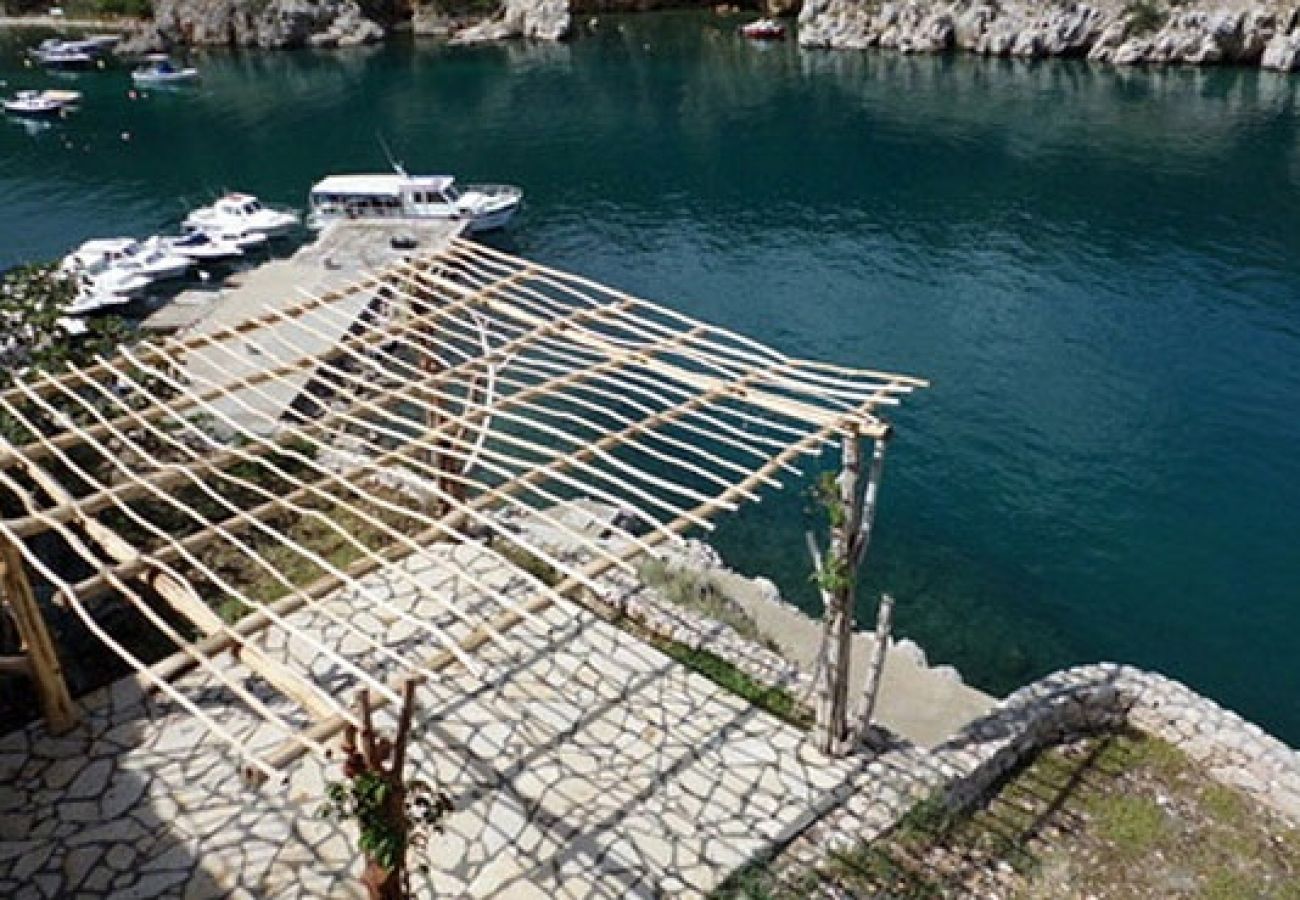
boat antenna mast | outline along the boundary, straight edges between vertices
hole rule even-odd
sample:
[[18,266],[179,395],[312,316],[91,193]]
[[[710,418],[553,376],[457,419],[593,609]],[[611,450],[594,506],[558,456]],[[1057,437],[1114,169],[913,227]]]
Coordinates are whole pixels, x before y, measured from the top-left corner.
[[377,132],[376,137],[385,155],[390,166],[396,173],[404,178],[409,177],[401,162],[395,159],[388,145],[381,132]]

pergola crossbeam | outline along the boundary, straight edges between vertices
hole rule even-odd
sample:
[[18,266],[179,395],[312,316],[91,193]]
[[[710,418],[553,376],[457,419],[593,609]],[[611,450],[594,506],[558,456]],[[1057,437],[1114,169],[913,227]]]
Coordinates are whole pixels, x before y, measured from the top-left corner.
[[[760,496],[845,434],[883,440],[891,429],[878,413],[925,384],[921,379],[790,359],[754,341],[579,277],[458,240],[438,256],[395,266],[352,285],[214,332],[138,345],[56,375],[25,375],[0,394],[0,411],[29,435],[21,446],[0,442],[0,497],[10,500],[0,533],[109,650],[124,658],[147,688],[161,691],[242,754],[250,774],[270,778],[302,753],[321,752],[351,715],[285,648],[291,644],[323,657],[378,705],[396,702],[407,677],[436,675],[453,665],[480,678],[489,673],[480,650],[489,641],[511,652],[510,629],[553,604],[603,590],[608,570],[635,571],[634,560]],[[284,736],[281,747],[256,754],[183,692],[178,675],[196,669]],[[114,593],[179,647],[173,657],[148,666],[96,625],[85,603]],[[30,538],[49,533],[93,571],[74,584],[57,572]],[[560,510],[577,498],[600,505],[620,526],[596,532]],[[292,721],[246,689],[240,667],[274,687],[297,710]],[[511,552],[531,557],[555,573],[555,584],[510,568]],[[470,565],[456,552],[430,550],[437,543],[479,543],[487,556]],[[200,635],[188,640],[150,604],[162,600]],[[417,651],[388,643],[387,622],[418,636]],[[229,623],[208,604],[234,603],[248,615]],[[27,659],[4,658],[0,671],[28,671]],[[481,567],[511,570],[506,588]]]

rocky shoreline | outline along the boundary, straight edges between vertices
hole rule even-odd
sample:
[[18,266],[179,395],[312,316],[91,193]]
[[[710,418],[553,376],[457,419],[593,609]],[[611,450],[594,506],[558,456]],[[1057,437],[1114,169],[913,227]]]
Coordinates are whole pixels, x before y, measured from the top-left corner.
[[171,49],[178,46],[220,46],[263,49],[334,48],[374,43],[384,39],[387,33],[383,26],[365,14],[356,0],[270,0],[264,3],[245,0],[154,0],[154,20],[136,25],[119,48],[119,52],[134,53]]
[[860,0],[806,0],[799,16],[799,42],[806,48],[849,49],[881,48],[914,53],[965,51],[983,55],[1026,58],[1072,57],[1122,65],[1142,64],[1245,65],[1290,72],[1300,66],[1300,9],[1264,3],[1228,5],[1130,0],[1126,3],[1010,0],[907,0],[903,2],[876,2]]
[[[1300,70],[1300,7],[1256,0],[859,0],[756,0],[764,14],[798,17],[797,39],[802,48],[846,50],[886,49],[904,53],[968,52],[988,56],[1027,58],[1068,57],[1120,65],[1242,65],[1281,71]],[[186,46],[221,46],[268,49],[347,47],[378,42],[406,23],[407,9],[378,10],[352,0],[156,0],[153,20],[130,24],[123,51],[140,52]],[[574,36],[578,18],[601,13],[702,5],[678,0],[434,0],[409,8],[410,28],[418,35],[439,36],[457,45],[523,39],[555,42]]]

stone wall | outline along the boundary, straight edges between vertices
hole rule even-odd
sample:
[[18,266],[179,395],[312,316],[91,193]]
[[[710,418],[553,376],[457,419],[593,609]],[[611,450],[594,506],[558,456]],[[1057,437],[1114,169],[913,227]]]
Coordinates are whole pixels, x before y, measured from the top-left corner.
[[1166,676],[1110,662],[1060,671],[1021,688],[939,746],[927,751],[883,733],[876,735],[876,747],[865,748],[864,785],[819,818],[775,858],[775,869],[788,872],[818,865],[829,851],[846,849],[881,837],[920,801],[939,792],[953,809],[969,808],[987,795],[997,783],[1044,748],[1089,735],[1106,734],[1128,726],[1167,741],[1196,761],[1212,779],[1235,788],[1294,823],[1300,824],[1300,754],[1248,721]]
[[933,751],[943,768],[958,773],[948,792],[954,806],[969,804],[985,793],[989,787],[1042,748],[1088,734],[1104,733],[1128,726],[1170,742],[1198,764],[1214,779],[1241,791],[1300,825],[1300,754],[1260,728],[1171,678],[1123,665],[1104,663],[1061,671],[1017,690],[986,715]]

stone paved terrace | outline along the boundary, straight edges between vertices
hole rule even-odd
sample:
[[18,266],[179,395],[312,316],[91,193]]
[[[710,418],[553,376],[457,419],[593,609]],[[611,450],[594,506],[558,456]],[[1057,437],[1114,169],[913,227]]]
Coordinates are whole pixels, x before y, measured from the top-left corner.
[[[455,799],[456,813],[427,850],[434,871],[419,894],[443,897],[699,897],[768,843],[795,835],[814,814],[851,791],[881,794],[882,807],[895,807],[899,785],[880,764],[827,762],[792,728],[754,709],[618,629],[567,603],[551,607],[480,652],[489,674],[482,682],[457,668],[421,689],[419,725],[412,750],[413,774],[436,777]],[[85,723],[64,737],[47,737],[39,724],[0,741],[0,897],[343,897],[355,895],[353,838],[315,816],[329,772],[315,756],[296,763],[287,786],[246,787],[231,752],[165,697],[147,697],[128,679],[87,699]],[[520,589],[519,576],[479,545],[431,549],[407,560],[406,576],[369,582],[402,609],[441,621],[453,634],[462,626],[414,583],[451,585],[467,611],[483,597],[446,569],[447,553],[502,591]],[[251,746],[277,745],[283,737],[255,721],[201,674],[183,677],[188,692]],[[342,687],[343,675],[299,641],[270,630],[265,645],[271,653]],[[300,611],[294,618],[350,654],[348,639],[320,611]],[[368,592],[334,594],[327,607],[345,616],[375,616]],[[410,625],[389,615],[388,643],[400,647],[422,639]],[[259,681],[227,660],[257,690]],[[266,688],[268,703],[282,703]]]

